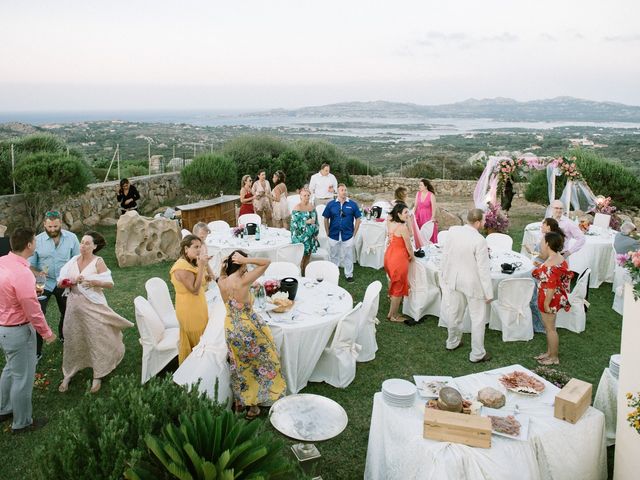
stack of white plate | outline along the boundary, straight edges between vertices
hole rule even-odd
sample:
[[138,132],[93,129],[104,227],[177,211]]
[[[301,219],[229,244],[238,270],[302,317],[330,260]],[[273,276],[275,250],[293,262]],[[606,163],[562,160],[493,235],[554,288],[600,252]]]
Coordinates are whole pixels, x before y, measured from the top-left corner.
[[613,354],[610,359],[609,368],[611,372],[614,377],[618,378],[619,374],[619,370],[621,361],[621,355],[619,354]]
[[413,406],[417,389],[414,383],[401,379],[388,379],[383,382],[382,387],[382,391],[383,397],[386,403],[392,406],[401,407],[408,407]]

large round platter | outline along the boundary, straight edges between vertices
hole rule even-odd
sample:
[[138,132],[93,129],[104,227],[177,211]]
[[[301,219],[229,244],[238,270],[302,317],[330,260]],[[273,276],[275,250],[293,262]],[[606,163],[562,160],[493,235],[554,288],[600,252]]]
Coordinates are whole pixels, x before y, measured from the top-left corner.
[[541,394],[543,390],[542,391],[538,391],[532,388],[524,387],[507,387],[507,390],[523,395],[528,396],[537,396]]
[[341,433],[346,427],[348,423],[348,418],[345,410],[336,402],[323,396],[311,394],[297,394],[282,398],[273,404],[269,413],[269,419],[274,428],[288,437],[298,440],[314,442],[331,439]]

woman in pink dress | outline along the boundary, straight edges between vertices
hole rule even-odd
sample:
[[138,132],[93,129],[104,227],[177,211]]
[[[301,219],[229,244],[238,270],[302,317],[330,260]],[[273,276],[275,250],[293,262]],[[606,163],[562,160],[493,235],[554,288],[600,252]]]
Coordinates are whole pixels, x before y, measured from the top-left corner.
[[[414,209],[416,221],[419,229],[427,222],[433,219],[435,220],[436,204],[435,191],[430,181],[426,179],[421,179],[419,185],[419,191],[417,191]],[[438,235],[437,223],[434,223],[434,229],[430,241],[433,243],[437,243],[437,233]]]

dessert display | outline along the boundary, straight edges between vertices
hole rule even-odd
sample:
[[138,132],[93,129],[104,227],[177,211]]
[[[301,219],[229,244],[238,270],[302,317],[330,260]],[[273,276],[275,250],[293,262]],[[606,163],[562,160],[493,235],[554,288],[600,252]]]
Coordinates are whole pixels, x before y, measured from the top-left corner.
[[522,371],[516,371],[503,375],[499,378],[500,383],[508,390],[525,395],[538,395],[543,392],[545,388],[544,383],[532,376]]

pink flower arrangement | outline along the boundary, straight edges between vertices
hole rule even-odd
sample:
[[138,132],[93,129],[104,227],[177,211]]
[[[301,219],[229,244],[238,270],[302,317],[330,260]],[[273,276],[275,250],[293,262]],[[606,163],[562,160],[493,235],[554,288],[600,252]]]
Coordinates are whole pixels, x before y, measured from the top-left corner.
[[236,237],[238,237],[243,233],[244,229],[244,225],[238,225],[238,226],[233,228],[232,230],[232,234]]
[[498,176],[498,181],[497,192],[499,196],[503,194],[506,182],[510,180],[513,182],[519,170],[524,170],[527,166],[527,162],[522,158],[513,159],[505,157],[499,161],[494,169],[494,173]]
[[271,279],[270,280],[266,280],[264,283],[264,287],[266,295],[270,297],[278,291],[280,287],[280,281]]
[[600,213],[612,216],[611,217],[609,227],[615,230],[619,230],[621,223],[619,218],[616,213],[618,209],[612,203],[611,197],[598,197],[595,208],[590,212],[595,213]]
[[618,254],[616,257],[618,264],[627,270],[631,278],[634,290],[634,296],[636,299],[640,298],[640,250],[632,252],[628,252],[627,254]]
[[582,176],[579,171],[576,164],[576,157],[566,158],[568,157],[559,157],[553,161],[557,167],[566,178],[575,181],[582,180]]
[[506,233],[509,227],[509,219],[506,214],[502,211],[500,206],[498,205],[489,204],[489,207],[486,212],[485,217],[485,230],[492,230],[499,233]]

